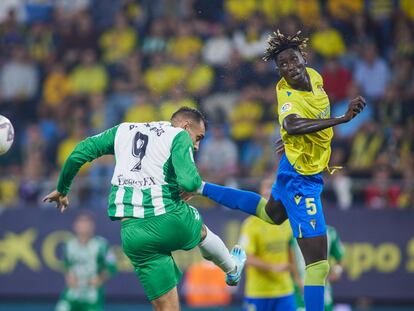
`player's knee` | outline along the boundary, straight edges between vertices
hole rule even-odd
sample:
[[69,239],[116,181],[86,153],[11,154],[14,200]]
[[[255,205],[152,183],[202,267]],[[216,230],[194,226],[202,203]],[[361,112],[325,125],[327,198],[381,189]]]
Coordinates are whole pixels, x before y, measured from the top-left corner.
[[268,201],[262,197],[259,202],[256,208],[256,216],[261,219],[271,224],[275,224],[275,223],[268,213],[267,214],[266,208],[268,204]]
[[272,221],[273,219],[274,224],[278,225],[282,225],[285,221],[287,218],[276,217],[272,217]]
[[152,304],[155,311],[179,311],[180,309],[179,301],[178,296],[177,289],[175,286],[173,289],[159,297],[151,301]]
[[284,207],[281,203],[280,201],[269,200],[264,208],[266,213],[270,219],[271,219],[274,224],[279,225],[283,224],[287,217],[286,213],[283,212]]
[[329,264],[327,260],[323,260],[308,265],[306,266],[305,279],[305,285],[316,286],[323,286],[325,285],[325,281],[329,273]]

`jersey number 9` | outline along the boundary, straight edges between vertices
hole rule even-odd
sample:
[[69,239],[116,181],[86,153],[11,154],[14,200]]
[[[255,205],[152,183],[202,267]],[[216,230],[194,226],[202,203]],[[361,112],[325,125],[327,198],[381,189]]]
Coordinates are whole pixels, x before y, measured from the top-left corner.
[[137,132],[134,138],[133,142],[132,151],[132,155],[137,158],[138,158],[138,162],[130,171],[137,172],[141,170],[141,166],[142,160],[145,155],[148,142],[148,135],[142,134],[141,132]]

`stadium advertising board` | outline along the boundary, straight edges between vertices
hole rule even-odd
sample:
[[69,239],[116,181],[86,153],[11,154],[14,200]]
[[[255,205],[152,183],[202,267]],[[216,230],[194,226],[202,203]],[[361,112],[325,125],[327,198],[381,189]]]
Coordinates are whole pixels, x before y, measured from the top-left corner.
[[[353,300],[363,296],[376,300],[397,301],[414,301],[414,231],[412,225],[414,221],[414,211],[380,211],[358,210],[343,212],[331,209],[326,211],[328,222],[336,227],[346,247],[345,268],[344,276],[334,287],[335,297],[341,300]],[[7,210],[0,217],[0,298],[49,297],[57,297],[63,287],[63,275],[59,274],[62,242],[71,235],[72,222],[76,214],[76,209],[62,215],[54,210],[21,209]],[[120,244],[119,222],[111,222],[102,209],[96,214],[97,232],[109,240],[118,260],[118,274],[107,284],[107,297],[122,299],[144,299],[144,293],[137,281],[127,258],[123,256]],[[210,228],[222,236],[227,245],[231,246],[237,242],[241,222],[244,217],[241,213],[235,213],[220,209],[202,211],[203,218]],[[175,257],[182,270],[201,259],[198,249],[190,252],[176,252]],[[239,299],[243,291],[240,288],[236,295]]]

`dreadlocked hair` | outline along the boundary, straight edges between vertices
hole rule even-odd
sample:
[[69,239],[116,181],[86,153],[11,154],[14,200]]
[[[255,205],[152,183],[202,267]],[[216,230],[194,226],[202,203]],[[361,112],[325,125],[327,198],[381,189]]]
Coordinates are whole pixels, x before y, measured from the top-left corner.
[[284,50],[291,48],[299,50],[302,56],[306,56],[305,49],[307,45],[308,38],[304,38],[300,37],[301,31],[298,31],[295,35],[287,36],[281,33],[279,29],[268,37],[268,46],[263,57],[264,61],[272,60],[276,60],[277,55]]

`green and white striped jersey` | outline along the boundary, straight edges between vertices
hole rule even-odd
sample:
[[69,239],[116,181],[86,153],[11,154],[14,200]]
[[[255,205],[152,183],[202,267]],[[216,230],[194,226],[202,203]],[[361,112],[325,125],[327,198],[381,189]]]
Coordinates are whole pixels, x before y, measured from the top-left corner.
[[86,162],[90,162],[105,154],[114,154],[116,162],[113,176],[111,181],[112,186],[109,197],[108,214],[113,220],[125,217],[144,218],[156,216],[181,208],[185,203],[179,196],[180,188],[188,192],[192,192],[198,189],[201,185],[202,180],[195,165],[193,156],[194,148],[191,138],[185,130],[173,127],[169,122],[152,122],[150,123],[123,123],[100,134],[90,137],[79,143],[65,162],[59,178],[57,189],[60,193],[65,194],[69,192],[71,182],[81,166]]
[[116,270],[116,264],[115,255],[109,250],[109,246],[107,242],[103,237],[95,236],[89,240],[86,244],[81,244],[78,239],[74,238],[67,241],[64,246],[64,271],[73,273],[77,279],[78,285],[76,288],[66,288],[64,295],[70,300],[84,301],[92,303],[102,298],[101,288],[96,288],[89,284],[92,278],[98,276],[101,272],[105,271],[110,275],[114,274]]

